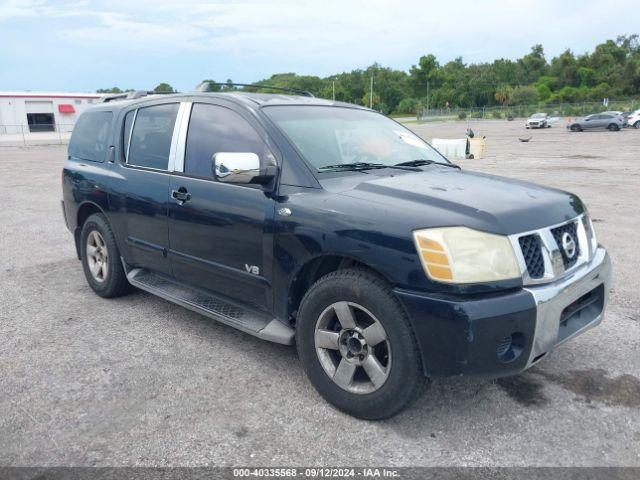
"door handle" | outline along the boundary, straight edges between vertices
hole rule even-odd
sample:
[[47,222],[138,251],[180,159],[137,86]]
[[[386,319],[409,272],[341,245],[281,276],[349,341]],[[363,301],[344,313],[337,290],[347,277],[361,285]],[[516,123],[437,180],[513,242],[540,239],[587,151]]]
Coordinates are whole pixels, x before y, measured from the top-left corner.
[[171,192],[172,198],[173,198],[181,205],[190,200],[191,198],[191,194],[187,192],[186,188],[182,187],[181,187],[177,190],[172,190]]

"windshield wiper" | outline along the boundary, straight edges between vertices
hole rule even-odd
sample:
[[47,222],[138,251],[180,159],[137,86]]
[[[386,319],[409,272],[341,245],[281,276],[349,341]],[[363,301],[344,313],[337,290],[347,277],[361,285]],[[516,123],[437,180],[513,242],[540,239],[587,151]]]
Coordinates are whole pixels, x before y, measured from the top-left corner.
[[420,169],[414,166],[398,164],[399,165],[387,165],[379,163],[359,162],[349,163],[344,164],[330,165],[319,167],[319,170],[323,170],[332,169],[362,171],[368,169],[382,169],[386,168],[402,170],[416,171],[420,171]]
[[377,168],[387,168],[384,164],[377,163],[363,162],[352,162],[354,163],[349,163],[330,165],[323,166],[318,168],[318,170],[338,169],[345,170],[361,170]]
[[446,166],[452,168],[456,168],[460,170],[463,169],[459,165],[451,163],[445,162],[440,162],[433,160],[419,159],[403,162],[397,164],[394,166],[410,166],[414,167],[423,166],[434,164]]

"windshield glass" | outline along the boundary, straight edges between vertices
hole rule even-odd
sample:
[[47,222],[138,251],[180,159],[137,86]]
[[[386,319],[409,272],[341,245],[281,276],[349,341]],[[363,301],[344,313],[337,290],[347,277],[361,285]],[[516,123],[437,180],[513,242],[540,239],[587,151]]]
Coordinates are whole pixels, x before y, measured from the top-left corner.
[[546,117],[546,114],[542,113],[536,113],[534,114],[533,114],[531,118],[542,118]]
[[271,106],[263,109],[295,146],[307,161],[317,169],[326,171],[326,167],[363,162],[391,166],[399,163],[417,160],[424,160],[436,162],[448,162],[437,151],[409,130],[384,116],[371,111],[340,107],[310,106]]

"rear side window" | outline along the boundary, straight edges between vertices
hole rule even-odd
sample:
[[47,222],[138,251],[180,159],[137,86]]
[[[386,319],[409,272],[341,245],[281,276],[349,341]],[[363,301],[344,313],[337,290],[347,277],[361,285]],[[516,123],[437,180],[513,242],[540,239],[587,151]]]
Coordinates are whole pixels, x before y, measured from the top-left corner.
[[179,107],[178,103],[156,105],[138,109],[133,127],[127,155],[128,164],[156,169],[167,170],[171,143],[176,117]]
[[108,111],[97,111],[93,112],[86,112],[81,115],[77,121],[69,144],[68,151],[69,155],[79,159],[97,162],[102,162],[104,161],[109,140],[110,129],[113,116],[112,112]]
[[193,105],[188,129],[186,145],[184,172],[197,176],[208,177],[213,177],[212,166],[212,156],[219,152],[249,152],[257,154],[263,165],[275,164],[275,159],[265,143],[251,125],[237,113],[227,108],[213,105],[197,103]]

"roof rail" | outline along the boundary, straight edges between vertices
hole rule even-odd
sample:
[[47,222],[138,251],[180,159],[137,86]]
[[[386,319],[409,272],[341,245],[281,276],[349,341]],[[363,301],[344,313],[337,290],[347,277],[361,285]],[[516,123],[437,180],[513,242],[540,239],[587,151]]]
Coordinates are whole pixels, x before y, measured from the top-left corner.
[[119,100],[122,100],[127,98],[129,92],[125,92],[121,93],[113,94],[108,94],[101,97],[99,100],[100,103],[104,103],[111,102]]
[[109,94],[101,97],[100,102],[104,103],[121,100],[131,100],[140,98],[145,97],[149,95],[156,95],[178,93],[176,92],[163,92],[147,91],[139,90],[137,91],[131,91],[113,94]]
[[219,86],[223,87],[227,86],[242,87],[248,87],[262,89],[269,89],[279,91],[283,91],[290,92],[298,94],[309,97],[315,97],[312,93],[306,90],[291,88],[270,86],[268,85],[251,84],[235,83],[220,83],[216,82],[204,81],[199,84],[196,88],[196,92],[214,92],[214,90],[210,87],[215,86]]

